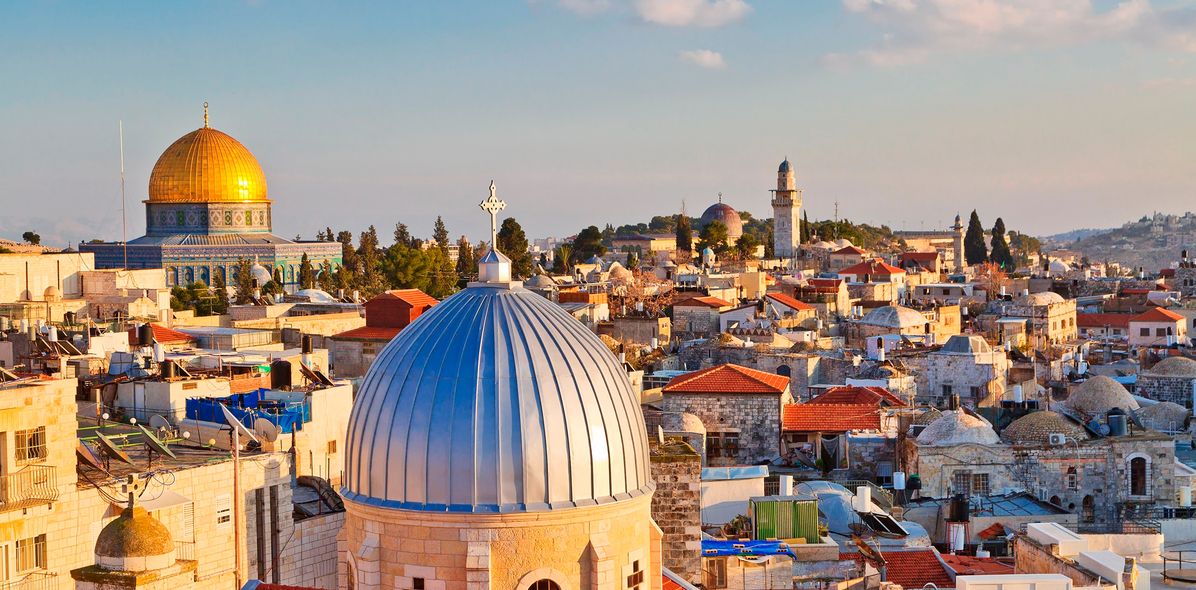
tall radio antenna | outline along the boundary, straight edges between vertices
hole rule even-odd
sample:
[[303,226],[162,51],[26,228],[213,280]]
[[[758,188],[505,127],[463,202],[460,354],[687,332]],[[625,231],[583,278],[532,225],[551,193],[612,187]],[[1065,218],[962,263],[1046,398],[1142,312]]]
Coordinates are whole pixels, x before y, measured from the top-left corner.
[[125,182],[125,163],[123,145],[123,120],[118,121],[120,143],[120,177],[121,199],[122,233],[123,266],[127,271],[128,267],[127,246],[127,230]]

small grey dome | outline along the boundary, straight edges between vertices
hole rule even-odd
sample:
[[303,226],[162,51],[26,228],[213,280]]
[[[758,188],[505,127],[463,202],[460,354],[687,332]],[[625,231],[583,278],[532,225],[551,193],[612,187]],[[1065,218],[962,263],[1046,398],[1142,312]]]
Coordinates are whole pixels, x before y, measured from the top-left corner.
[[639,402],[622,365],[598,337],[552,302],[514,283],[474,283],[423,314],[385,347],[363,380],[349,420],[344,494],[349,500],[385,508],[448,512],[513,512],[546,510],[614,502],[652,492],[647,437]]
[[542,274],[536,274],[525,282],[525,286],[531,289],[545,290],[554,288],[556,285],[552,279],[546,275]]
[[970,354],[989,353],[993,351],[987,341],[982,336],[956,335],[952,335],[940,350],[941,353]]
[[890,305],[877,308],[870,311],[859,321],[863,324],[892,328],[907,328],[922,327],[927,323],[927,319],[922,313],[907,307],[895,305]]
[[1139,409],[1139,404],[1122,385],[1109,377],[1101,375],[1089,379],[1076,388],[1063,403],[1067,408],[1085,415],[1089,417],[1103,414],[1115,407],[1119,408],[1128,412]]
[[1185,357],[1171,356],[1157,363],[1142,374],[1146,376],[1177,377],[1186,378],[1196,378],[1196,361]]
[[997,434],[986,421],[961,411],[945,411],[941,417],[928,425],[919,435],[916,440],[919,445],[930,446],[949,446],[963,444],[978,444],[987,445],[998,444],[1000,440]]
[[929,425],[943,416],[943,412],[935,408],[928,408],[912,420],[913,425]]
[[1020,305],[1034,307],[1045,306],[1064,302],[1063,297],[1056,293],[1051,291],[1034,293],[1023,296],[1017,299],[1017,303]]
[[1051,434],[1062,434],[1077,440],[1087,440],[1089,436],[1086,430],[1080,425],[1058,413],[1047,410],[1041,410],[1026,415],[1014,421],[1004,428],[999,437],[1007,443],[1037,445],[1047,444]]
[[1144,406],[1134,414],[1138,421],[1148,428],[1165,431],[1182,430],[1192,412],[1179,404],[1164,401],[1155,404]]
[[663,415],[661,427],[666,432],[679,432],[700,434],[705,435],[707,431],[701,419],[697,416],[693,414],[684,412],[668,413]]

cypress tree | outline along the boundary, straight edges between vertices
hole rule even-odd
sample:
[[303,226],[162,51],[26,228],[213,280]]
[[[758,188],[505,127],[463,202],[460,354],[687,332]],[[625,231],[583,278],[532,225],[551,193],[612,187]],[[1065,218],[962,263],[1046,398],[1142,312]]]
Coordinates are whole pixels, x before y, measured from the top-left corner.
[[984,237],[984,231],[977,213],[974,209],[970,217],[964,240],[965,259],[968,265],[974,265],[984,263],[989,259]]
[[690,221],[687,215],[682,214],[677,216],[676,229],[676,246],[678,250],[687,252],[692,250],[692,244],[693,236]]
[[1007,271],[1014,269],[1014,261],[1008,244],[1006,238],[1006,230],[1004,222],[1001,218],[997,218],[992,230],[991,239],[991,247],[990,260]]

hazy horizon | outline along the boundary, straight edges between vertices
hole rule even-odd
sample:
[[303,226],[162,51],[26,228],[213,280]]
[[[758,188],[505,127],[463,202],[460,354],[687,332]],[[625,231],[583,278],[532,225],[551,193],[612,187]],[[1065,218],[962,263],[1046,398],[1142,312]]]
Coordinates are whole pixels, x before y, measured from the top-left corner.
[[202,124],[202,102],[211,103],[211,125],[242,141],[258,158],[268,177],[276,234],[309,238],[325,226],[357,232],[374,223],[386,242],[396,221],[425,238],[440,214],[452,234],[483,238],[489,222],[478,208],[491,179],[530,237],[567,236],[588,225],[637,223],[682,208],[696,216],[722,192],[729,205],[767,219],[777,163],[787,156],[794,163],[810,219],[842,218],[900,229],[933,229],[976,209],[987,226],[1000,215],[1010,229],[1046,236],[1076,229],[1116,227],[1156,211],[1183,214],[1196,195],[1196,1],[848,0],[818,3],[745,0],[545,0],[472,3],[371,3],[348,5],[258,0],[202,4],[99,5],[65,2],[8,5],[0,11],[0,69],[8,87],[0,96],[0,192],[6,206],[0,236],[14,240],[31,228],[53,244],[121,237],[117,120],[124,121],[129,239],[143,235],[145,190],[154,161],[171,142]]

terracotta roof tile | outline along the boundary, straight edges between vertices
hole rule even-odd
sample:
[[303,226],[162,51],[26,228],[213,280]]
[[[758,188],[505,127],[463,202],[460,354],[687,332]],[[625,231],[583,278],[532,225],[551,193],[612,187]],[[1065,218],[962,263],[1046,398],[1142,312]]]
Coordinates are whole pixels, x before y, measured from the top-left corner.
[[853,246],[848,246],[835,251],[831,254],[855,254],[862,255],[867,253],[867,252],[857,247]]
[[1183,321],[1184,317],[1169,310],[1161,308],[1154,308],[1131,318],[1130,321],[1137,322],[1170,322]]
[[853,265],[838,271],[839,275],[860,275],[883,276],[889,276],[899,274],[906,274],[904,270],[888,264],[880,260],[870,260]]
[[[900,585],[904,588],[920,588],[931,582],[940,588],[955,588],[955,582],[944,563],[940,561],[936,551],[932,549],[916,549],[899,551],[886,551],[881,554],[886,562],[886,580]],[[862,563],[863,559],[858,553],[840,553],[840,560],[854,560],[858,563]]]
[[375,297],[374,300],[381,299],[397,299],[405,302],[413,307],[428,306],[433,306],[440,302],[418,289],[400,289],[398,290],[389,290],[382,293]]
[[806,404],[839,404],[862,405],[884,405],[898,407],[904,407],[909,404],[883,387],[838,386],[828,389],[823,393],[809,400]]
[[780,293],[769,293],[765,296],[780,304],[793,309],[801,311],[814,310],[814,307],[806,303],[800,301],[790,296]]
[[789,377],[752,369],[732,364],[724,364],[674,377],[663,389],[663,393],[752,393],[779,394],[785,391],[789,384]]
[[992,558],[978,558],[973,556],[941,554],[943,561],[958,575],[1001,575],[1014,573],[1014,566],[998,561]]
[[695,296],[673,303],[674,307],[679,306],[684,306],[693,307],[702,306],[715,308],[728,307],[732,305],[731,303],[716,297],[710,296]]
[[[151,323],[154,341],[161,344],[180,344],[197,341],[195,338],[189,335],[155,323]],[[130,345],[137,346],[139,343],[137,332],[137,328],[133,328],[128,331]]]
[[844,432],[854,430],[880,430],[880,411],[877,404],[806,404],[788,404],[784,406],[782,417],[783,430],[799,432]]
[[1121,313],[1076,313],[1076,319],[1077,325],[1081,327],[1093,327],[1102,328],[1107,325],[1113,327],[1127,328],[1132,315]]

